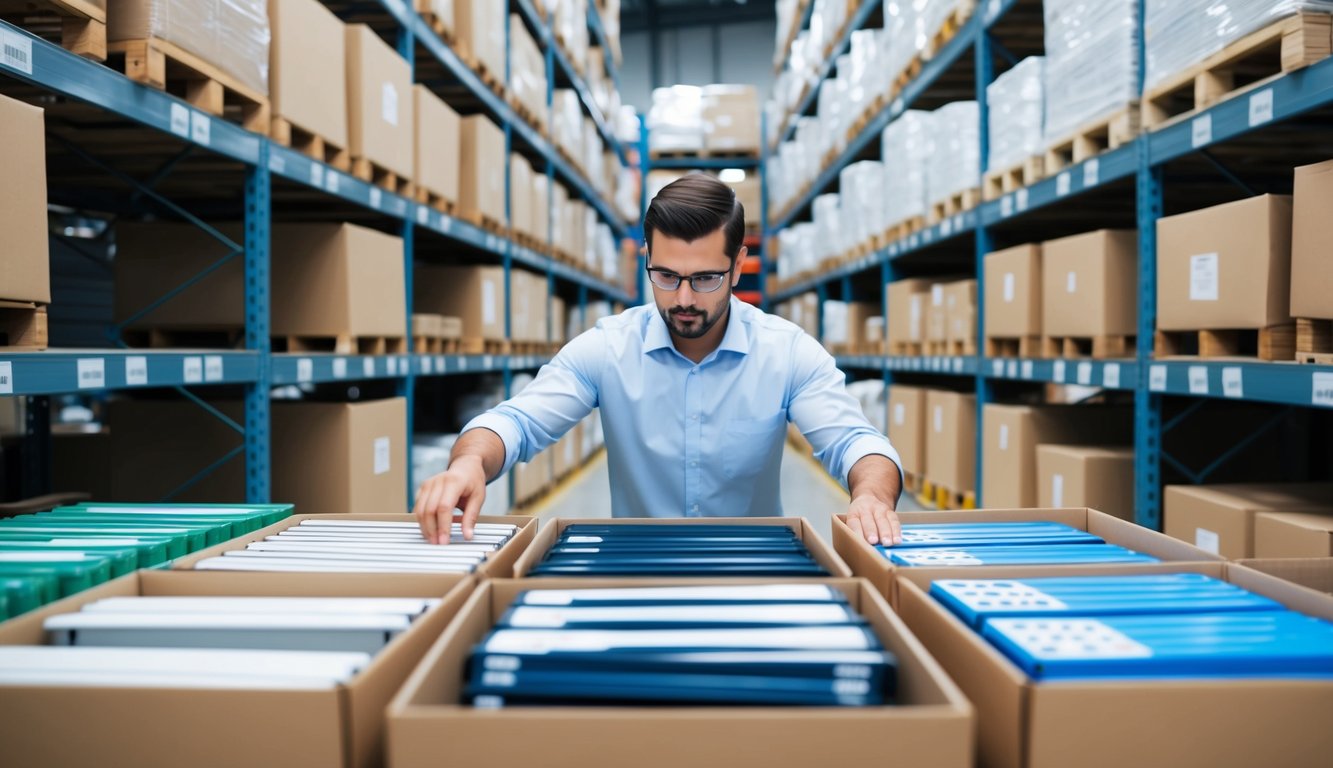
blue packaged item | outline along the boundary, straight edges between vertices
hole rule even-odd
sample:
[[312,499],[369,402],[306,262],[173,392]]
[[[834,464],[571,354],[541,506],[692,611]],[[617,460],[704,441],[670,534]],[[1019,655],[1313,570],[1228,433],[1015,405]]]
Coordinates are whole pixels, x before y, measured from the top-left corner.
[[902,526],[903,542],[892,547],[896,549],[920,547],[934,548],[953,547],[1104,543],[1100,537],[1065,524],[1052,522],[993,522],[989,523],[911,524]]
[[1116,545],[1104,544],[1089,544],[1028,546],[993,546],[904,549],[890,548],[882,551],[894,565],[909,567],[942,567],[1008,565],[1056,565],[1110,563],[1159,563],[1157,558],[1132,551]]

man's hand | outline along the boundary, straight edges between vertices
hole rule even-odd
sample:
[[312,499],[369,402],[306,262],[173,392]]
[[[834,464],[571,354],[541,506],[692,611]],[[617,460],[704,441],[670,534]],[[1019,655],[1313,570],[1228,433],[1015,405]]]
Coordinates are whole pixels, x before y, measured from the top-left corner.
[[474,456],[462,456],[455,460],[446,471],[432,477],[423,483],[416,496],[413,513],[426,540],[431,543],[448,544],[451,538],[451,529],[455,509],[462,508],[462,532],[465,540],[471,540],[475,523],[484,501],[486,492],[486,475],[481,458]]
[[853,499],[847,514],[847,525],[856,533],[863,536],[872,545],[881,544],[885,546],[900,544],[902,540],[901,525],[893,505],[885,502],[870,494],[866,494]]

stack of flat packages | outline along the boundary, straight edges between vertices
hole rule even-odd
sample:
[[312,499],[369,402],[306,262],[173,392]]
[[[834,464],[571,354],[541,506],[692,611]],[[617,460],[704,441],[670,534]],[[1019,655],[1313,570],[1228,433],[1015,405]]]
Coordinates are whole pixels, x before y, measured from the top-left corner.
[[427,543],[415,522],[402,522],[324,519],[308,519],[261,541],[250,542],[246,547],[201,560],[194,565],[195,570],[274,572],[375,573],[471,573],[513,536],[518,528],[511,524],[478,523],[471,541],[463,539],[461,523],[453,523],[451,541],[447,546]]
[[782,526],[729,525],[696,525],[574,524],[568,526],[540,563],[531,570],[531,576],[723,576],[804,577],[829,575],[825,568],[815,561],[802,541],[790,527]]
[[1107,563],[1114,564],[1159,562],[1156,558],[1108,543],[1097,536],[1061,523],[1045,522],[996,522],[992,523],[956,523],[903,525],[903,542],[890,548],[877,547],[894,565],[910,567],[936,567],[1010,565],[1046,565]]
[[988,171],[1001,171],[1020,164],[1028,158],[1038,154],[1043,149],[1043,79],[1045,59],[1039,56],[1027,57],[986,87],[989,119]]
[[1085,0],[1045,0],[1043,7],[1045,22],[1046,65],[1045,70],[1045,143],[1049,145],[1063,139],[1086,124],[1107,117],[1124,108],[1138,97],[1137,0],[1106,0],[1096,3]]
[[464,701],[482,707],[541,704],[602,705],[612,704],[810,706],[881,706],[894,700],[896,660],[882,645],[869,625],[849,604],[841,591],[824,584],[775,584],[771,585],[614,588],[579,590],[532,590],[521,593],[472,652]]
[[979,135],[979,111],[976,101],[958,101],[944,106],[935,111],[931,136],[932,151],[928,157],[926,172],[927,199],[931,204],[943,201],[954,195],[977,186],[979,177],[980,148]]
[[925,164],[930,151],[930,136],[933,114],[925,111],[911,110],[905,112],[885,129],[881,139],[884,178],[885,221],[890,228],[906,221],[924,217],[927,210]]

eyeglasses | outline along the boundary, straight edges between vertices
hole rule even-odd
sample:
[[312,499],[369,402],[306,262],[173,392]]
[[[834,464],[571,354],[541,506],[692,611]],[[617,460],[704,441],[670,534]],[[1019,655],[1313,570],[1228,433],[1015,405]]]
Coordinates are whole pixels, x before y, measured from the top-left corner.
[[673,291],[678,290],[682,280],[689,280],[692,291],[699,293],[709,293],[714,292],[721,288],[727,276],[734,270],[734,266],[724,272],[695,274],[687,277],[659,268],[647,268],[651,282],[657,287],[667,291]]

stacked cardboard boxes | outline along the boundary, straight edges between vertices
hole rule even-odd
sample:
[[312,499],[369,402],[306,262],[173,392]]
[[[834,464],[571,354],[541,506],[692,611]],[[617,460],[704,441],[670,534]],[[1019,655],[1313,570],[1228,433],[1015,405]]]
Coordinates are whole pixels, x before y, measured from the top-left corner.
[[975,473],[976,451],[975,440],[976,400],[975,395],[931,389],[926,396],[926,422],[925,426],[926,462],[925,469],[926,479],[954,496],[963,496],[975,490]]
[[889,283],[886,287],[888,310],[886,333],[890,355],[921,354],[928,320],[927,313],[930,302],[931,284],[929,280],[913,278]]
[[51,300],[47,215],[45,130],[43,110],[0,95],[0,122],[6,126],[5,139],[0,145],[0,167],[6,168],[14,183],[0,185],[0,231],[5,232],[5,247],[0,250],[0,327],[7,338],[0,345],[40,349],[46,346],[46,306]]
[[[1333,262],[1327,256],[1328,243],[1333,242],[1333,218],[1327,215],[1333,203],[1333,159],[1322,163],[1296,168],[1294,177],[1291,284],[1290,294],[1291,314],[1306,325],[1305,332],[1313,336],[1313,320],[1333,321]],[[1298,327],[1298,353],[1324,353],[1326,363],[1333,348],[1315,347],[1313,338],[1304,343],[1303,335]],[[1325,337],[1333,336],[1326,332]]]
[[1137,328],[1137,307],[1138,269],[1136,232],[1132,230],[1102,230],[1046,242],[1042,246],[1041,327],[1044,339],[1043,350],[1046,357],[1071,357],[1089,355],[1097,358],[1132,356]]
[[[1039,455],[1042,448],[1054,449],[1064,445],[1105,446],[1127,445],[1132,438],[1132,414],[1128,408],[1088,406],[1010,405],[991,403],[983,408],[982,501],[987,507],[1006,508],[1025,508],[1038,506],[1043,494],[1061,499],[1048,506],[1088,506],[1115,514],[1111,509],[1084,503],[1078,491],[1061,479],[1059,493],[1052,492],[1054,469],[1048,474],[1042,471]],[[1132,476],[1127,485],[1132,498]]]
[[987,355],[994,357],[1036,356],[1038,352],[1038,340],[1042,332],[1042,249],[1040,245],[1030,244],[990,253],[984,258],[985,286],[985,310],[984,327]]
[[547,123],[547,109],[546,100],[547,82],[545,60],[539,47],[528,31],[521,16],[515,13],[509,15],[510,39],[510,57],[509,88],[511,96],[535,127],[543,130]]
[[417,264],[414,273],[414,311],[455,316],[462,320],[462,336],[465,341],[484,340],[500,341],[505,339],[504,314],[504,269],[500,266],[444,266],[432,264]]
[[1312,529],[1309,521],[1265,518],[1263,527],[1265,547],[1261,550],[1257,545],[1258,518],[1265,515],[1295,513],[1324,516],[1333,515],[1333,483],[1298,483],[1294,484],[1231,484],[1204,486],[1166,486],[1163,497],[1164,533],[1230,559],[1284,556],[1318,550],[1317,542],[1312,550],[1291,546],[1292,537],[1316,541],[1321,538],[1318,525],[1313,525],[1313,533],[1288,530],[1293,521],[1296,528]]
[[505,52],[506,6],[484,0],[454,0],[453,7],[455,42],[455,48],[472,69],[485,72],[497,82],[503,82],[505,70]]
[[460,200],[460,174],[461,120],[457,113],[425,86],[418,84],[413,87],[415,129],[414,138],[415,183],[418,202],[431,205],[446,211],[456,210]]
[[415,121],[413,111],[414,103],[411,67],[366,24],[352,24],[345,28],[348,119],[348,143],[353,165],[353,174],[368,180],[384,172],[397,176],[394,192],[405,189],[402,181],[412,179],[415,172],[414,157]]
[[484,114],[469,115],[461,119],[460,172],[460,216],[476,224],[489,220],[494,226],[503,226],[506,221],[505,210],[505,184],[503,168],[505,163],[505,144],[503,131]]
[[326,145],[322,157],[345,169],[348,144],[348,101],[346,63],[346,42],[343,22],[317,0],[269,0],[268,14],[272,37],[270,48],[270,101],[274,122],[273,137],[281,143],[290,143],[292,127],[316,137]]
[[705,150],[714,153],[758,154],[760,150],[759,121],[759,103],[756,89],[750,85],[735,85],[713,84],[704,87],[702,93],[702,114]]

